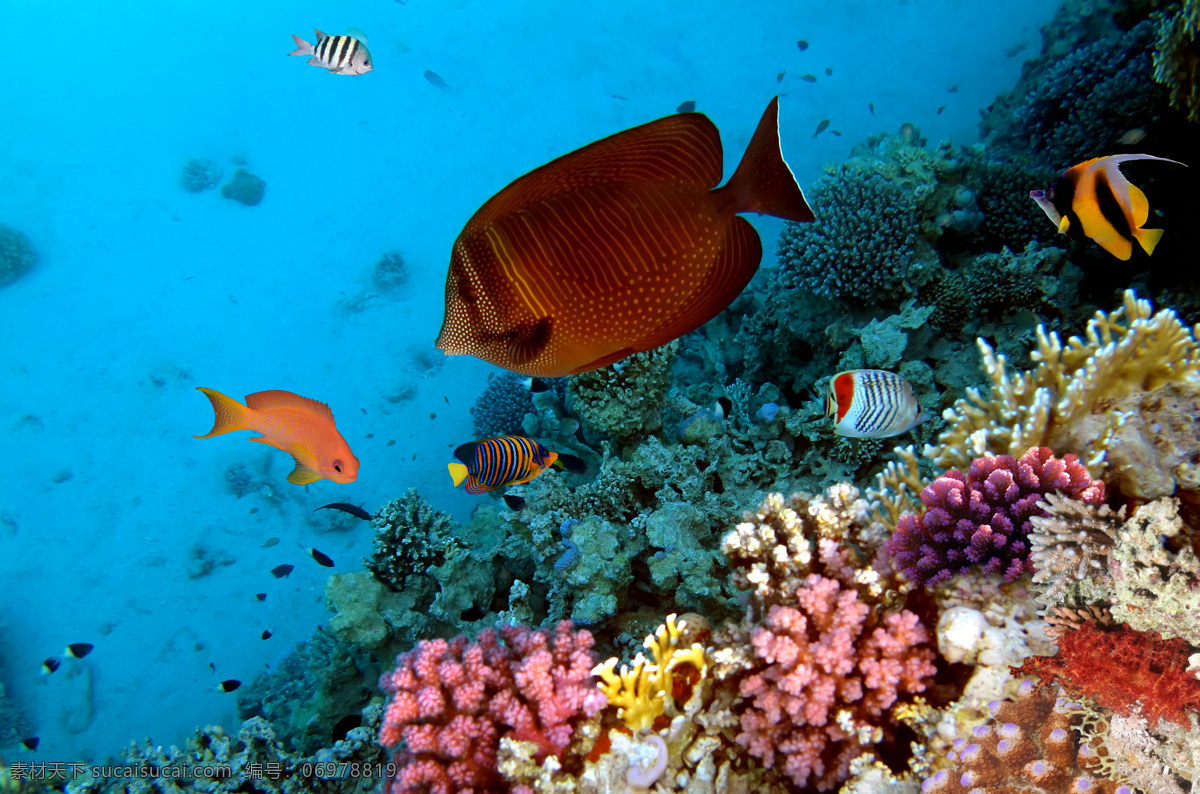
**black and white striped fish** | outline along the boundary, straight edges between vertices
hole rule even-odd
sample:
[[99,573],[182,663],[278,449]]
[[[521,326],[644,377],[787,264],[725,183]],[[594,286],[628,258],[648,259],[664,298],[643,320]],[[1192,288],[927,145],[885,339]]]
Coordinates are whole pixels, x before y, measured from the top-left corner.
[[293,36],[298,48],[287,55],[311,55],[307,63],[327,69],[333,74],[346,75],[359,75],[373,70],[372,60],[366,45],[366,39],[360,32],[353,30],[346,35],[328,35],[316,29],[317,42],[315,46],[294,35]]
[[838,373],[830,381],[825,401],[825,415],[834,421],[834,432],[839,435],[857,438],[880,438],[898,435],[907,432],[931,417],[921,410],[910,382],[902,376],[883,370],[862,369]]

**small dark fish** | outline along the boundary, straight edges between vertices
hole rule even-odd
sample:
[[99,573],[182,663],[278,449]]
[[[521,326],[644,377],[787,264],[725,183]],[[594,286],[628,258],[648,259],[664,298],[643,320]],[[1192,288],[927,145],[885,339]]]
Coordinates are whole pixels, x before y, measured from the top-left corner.
[[830,130],[831,134],[838,137],[841,137],[842,133],[838,130],[834,129],[835,130]]
[[20,742],[21,747],[26,750],[31,752],[36,751],[40,743],[40,737],[32,736],[31,737],[23,738]]
[[694,112],[696,107],[696,102],[693,100],[688,100],[680,103],[677,107],[677,112],[682,113]]
[[825,70],[825,74],[827,77],[831,77],[833,73],[833,71],[831,67],[826,67]]
[[815,131],[812,136],[814,138],[818,136],[822,132],[829,127],[830,123],[830,119],[823,119],[818,125]]
[[288,577],[295,567],[294,565],[288,564],[283,564],[271,569],[270,573],[277,579]]
[[941,115],[946,108],[946,106],[940,106],[937,110],[937,115]]
[[447,405],[449,405],[449,403],[448,396],[444,395],[444,400]]
[[307,550],[311,557],[320,565],[331,568],[334,567],[334,561],[329,556],[314,548],[308,548]]
[[526,505],[526,500],[522,497],[515,495],[505,494],[503,497],[504,502],[509,509],[515,512],[523,510]]
[[809,48],[809,43],[805,40],[798,40],[797,45],[800,51],[803,52]]
[[366,415],[367,413],[366,409],[361,407],[360,406],[360,410],[363,415]]
[[729,416],[732,409],[732,402],[729,398],[722,396],[717,399],[713,407],[714,414],[719,420]]
[[213,673],[215,673],[216,669],[215,663],[214,663],[210,661],[209,664],[210,668]]
[[868,108],[872,116],[875,116],[875,110],[873,104],[874,103],[868,103]]
[[93,644],[82,642],[69,644],[64,651],[64,655],[76,659],[81,659],[87,656],[94,648]]
[[254,594],[257,601],[262,602],[267,599],[267,593],[263,592]]
[[451,91],[451,86],[440,76],[431,70],[425,70],[424,75],[425,79],[432,85],[446,92]]
[[280,537],[270,537],[265,543],[260,546],[260,548],[269,548],[277,545],[280,541]]
[[241,681],[234,679],[227,679],[216,685],[215,690],[222,693],[229,693],[238,689],[241,685]]
[[777,83],[782,82],[786,73],[786,70],[785,70],[778,73],[777,78]]
[[58,658],[54,657],[49,657],[42,663],[41,670],[41,675],[48,675],[53,673],[58,670],[61,664]]
[[960,87],[960,84],[954,84],[947,88],[949,93],[957,93]]
[[610,97],[619,100],[623,101],[627,101],[627,98],[623,96],[614,94],[611,94]]
[[520,381],[525,389],[533,393],[541,393],[549,390],[550,386],[545,379],[533,377],[528,377]]
[[266,640],[273,636],[269,630],[264,630],[261,635],[261,640]]
[[347,503],[332,503],[315,509],[313,512],[325,509],[335,509],[349,514],[363,520],[371,521],[371,514],[362,509],[361,507]]
[[341,741],[345,739],[349,731],[362,725],[362,716],[359,714],[352,714],[343,717],[334,726],[332,732],[332,738],[334,742]]
[[817,80],[817,76],[810,74],[802,75],[801,79],[805,81],[811,83],[815,83]]

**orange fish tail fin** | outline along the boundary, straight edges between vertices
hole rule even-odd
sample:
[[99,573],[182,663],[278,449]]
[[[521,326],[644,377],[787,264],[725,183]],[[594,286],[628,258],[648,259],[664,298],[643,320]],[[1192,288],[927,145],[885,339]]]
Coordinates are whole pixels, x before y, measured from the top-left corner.
[[746,151],[734,174],[721,190],[730,195],[736,212],[756,212],[798,222],[810,222],[814,220],[813,212],[807,203],[795,178],[782,156],[778,125],[778,97],[772,99],[763,115]]
[[1148,229],[1142,228],[1134,230],[1134,236],[1148,255],[1153,254],[1154,250],[1164,234],[1164,230],[1160,229]]
[[196,387],[206,395],[211,402],[215,415],[214,426],[208,434],[194,437],[200,439],[241,430],[250,429],[250,409],[240,403],[234,399],[214,390],[203,387]]

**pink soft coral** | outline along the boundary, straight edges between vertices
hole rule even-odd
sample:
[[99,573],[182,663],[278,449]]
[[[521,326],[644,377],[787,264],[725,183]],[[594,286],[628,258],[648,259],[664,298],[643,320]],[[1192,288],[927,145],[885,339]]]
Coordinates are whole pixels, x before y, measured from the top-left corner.
[[[737,741],[769,768],[781,760],[783,772],[800,788],[807,786],[810,776],[817,791],[830,791],[846,779],[850,762],[863,751],[856,737],[846,732],[879,723],[875,718],[892,705],[900,694],[922,692],[935,670],[927,633],[913,612],[888,613],[874,629],[865,630],[870,610],[853,589],[844,589],[840,581],[811,573],[795,593],[796,606],[771,606],[762,626],[754,628],[751,635],[755,655],[766,666],[740,683],[740,693],[752,701],[741,716]],[[839,724],[835,716],[844,709],[851,721]]]
[[399,769],[389,789],[392,794],[415,791],[439,794],[503,791],[506,787],[496,767],[499,742],[502,737],[537,743],[539,760],[552,754],[560,757],[569,744],[578,721],[596,715],[608,701],[594,685],[590,671],[596,662],[591,633],[573,630],[570,621],[562,621],[552,633],[520,626],[506,626],[481,632],[475,644],[465,639],[421,641],[413,651],[400,655],[397,669],[381,677],[380,686],[391,695],[380,732],[380,744],[390,747],[403,743],[394,756]]

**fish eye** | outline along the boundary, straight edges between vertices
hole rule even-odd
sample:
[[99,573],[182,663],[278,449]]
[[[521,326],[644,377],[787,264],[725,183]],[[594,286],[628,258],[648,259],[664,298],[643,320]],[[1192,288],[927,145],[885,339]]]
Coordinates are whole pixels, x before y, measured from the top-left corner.
[[334,468],[336,472],[340,473],[343,471],[343,467],[342,462],[338,461],[334,463]]

